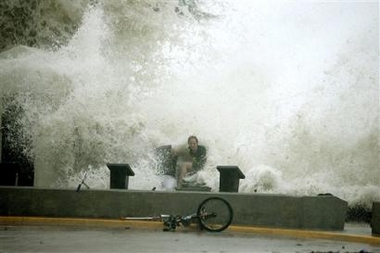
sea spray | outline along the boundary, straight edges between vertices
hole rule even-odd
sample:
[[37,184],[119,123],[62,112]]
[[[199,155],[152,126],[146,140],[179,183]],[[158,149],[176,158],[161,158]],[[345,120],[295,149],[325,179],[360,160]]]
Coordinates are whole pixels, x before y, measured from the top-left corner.
[[129,188],[166,190],[152,150],[163,145],[183,145],[189,135],[195,134],[208,150],[208,161],[204,170],[199,173],[198,178],[217,192],[219,176],[216,165],[238,165],[246,176],[240,183],[240,192],[264,192],[298,195],[314,195],[329,193],[349,201],[350,205],[370,206],[373,201],[380,200],[379,142],[378,59],[378,15],[376,3],[308,3],[252,1],[230,1],[210,3],[203,1],[98,1],[93,4],[82,6],[77,13],[83,13],[75,31],[63,34],[62,44],[52,43],[34,48],[19,46],[1,54],[0,67],[2,107],[10,106],[9,97],[17,105],[23,107],[23,115],[17,119],[24,130],[26,152],[36,166],[35,186],[75,188],[84,172],[88,171],[88,184],[94,188],[109,188],[109,173],[106,162],[130,163],[136,175],[130,178]]

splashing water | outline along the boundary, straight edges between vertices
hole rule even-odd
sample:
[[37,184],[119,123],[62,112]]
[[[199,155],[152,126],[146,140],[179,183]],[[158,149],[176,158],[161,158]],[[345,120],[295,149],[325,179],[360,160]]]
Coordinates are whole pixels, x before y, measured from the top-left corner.
[[[23,127],[25,136],[31,142],[23,149],[35,164],[35,187],[75,187],[84,171],[88,171],[87,184],[94,188],[109,188],[109,173],[105,164],[111,162],[130,163],[136,175],[129,180],[131,189],[166,189],[161,184],[163,178],[156,173],[152,149],[167,144],[183,144],[191,134],[198,135],[201,144],[208,146],[208,161],[205,169],[199,173],[198,178],[217,191],[219,178],[216,165],[238,165],[246,176],[240,183],[240,192],[263,192],[308,195],[329,192],[354,204],[370,205],[374,200],[380,201],[379,140],[378,3],[331,3],[280,1],[102,1],[87,6],[87,1],[76,2],[75,13],[70,13],[69,2],[56,0],[57,13],[76,17],[83,13],[79,27],[66,44],[53,43],[37,47],[18,46],[0,54],[0,64],[2,111],[11,103],[23,107],[23,116],[17,119]],[[55,19],[54,15],[43,18]]]

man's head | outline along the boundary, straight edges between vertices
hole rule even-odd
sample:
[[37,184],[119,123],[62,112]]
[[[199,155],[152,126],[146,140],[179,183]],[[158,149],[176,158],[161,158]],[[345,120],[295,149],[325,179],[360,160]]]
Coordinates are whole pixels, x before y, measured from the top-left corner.
[[198,140],[196,136],[190,136],[188,139],[188,144],[190,149],[194,152],[196,152],[198,145]]

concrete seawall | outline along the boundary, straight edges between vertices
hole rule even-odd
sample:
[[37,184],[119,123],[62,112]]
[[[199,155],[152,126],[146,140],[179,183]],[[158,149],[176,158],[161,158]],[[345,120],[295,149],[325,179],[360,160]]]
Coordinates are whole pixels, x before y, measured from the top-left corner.
[[147,216],[161,214],[188,214],[196,212],[199,203],[208,197],[217,196],[224,198],[230,203],[234,211],[233,225],[250,225],[266,227],[327,230],[343,230],[347,211],[347,202],[333,196],[294,196],[270,194],[217,193],[203,192],[170,192],[123,190],[83,190],[78,193],[73,190],[51,189],[42,189],[27,187],[0,187],[0,216],[33,216],[56,217],[103,218],[118,218],[122,216]]
[[380,202],[375,202],[373,203],[372,212],[372,219],[371,221],[372,233],[376,235],[380,235]]

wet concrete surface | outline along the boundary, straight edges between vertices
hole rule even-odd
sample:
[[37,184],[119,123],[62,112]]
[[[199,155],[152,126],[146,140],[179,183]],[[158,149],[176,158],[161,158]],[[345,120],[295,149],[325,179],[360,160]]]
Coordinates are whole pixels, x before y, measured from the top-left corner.
[[[180,227],[176,231],[164,232],[159,228],[112,227],[66,226],[27,225],[19,226],[1,225],[0,230],[0,253],[23,252],[133,252],[200,252],[204,253],[213,252],[223,253],[230,252],[322,252],[380,252],[380,245],[366,243],[319,239],[303,238],[296,238],[274,235],[261,235],[249,233],[236,232],[228,230],[219,233],[215,233]],[[358,225],[348,227],[344,233],[368,233],[368,227]]]

